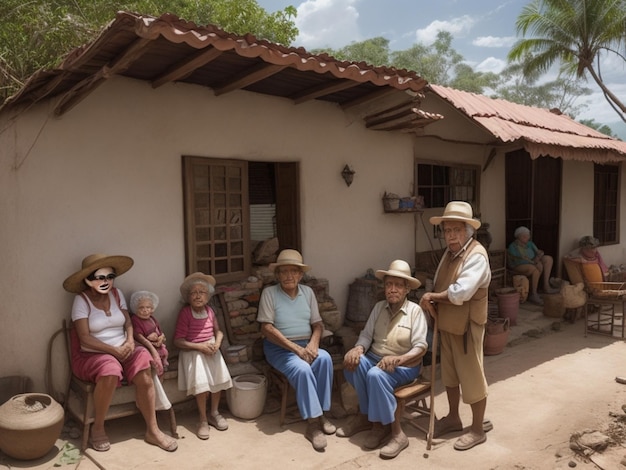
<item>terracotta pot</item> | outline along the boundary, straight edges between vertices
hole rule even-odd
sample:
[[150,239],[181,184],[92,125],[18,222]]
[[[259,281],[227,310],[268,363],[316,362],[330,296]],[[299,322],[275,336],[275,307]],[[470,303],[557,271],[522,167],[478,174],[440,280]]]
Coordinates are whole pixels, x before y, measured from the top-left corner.
[[486,325],[486,329],[484,338],[483,351],[485,355],[496,355],[502,353],[507,344],[510,331],[509,324],[509,317],[495,321],[489,321]]
[[14,396],[0,407],[0,447],[4,453],[16,459],[25,460],[37,459],[47,454],[52,448],[59,437],[64,423],[64,411],[61,405],[48,395],[40,393],[27,393]]
[[509,319],[511,326],[516,325],[517,316],[519,311],[520,295],[515,289],[510,289],[513,291],[504,291],[496,292],[500,317]]

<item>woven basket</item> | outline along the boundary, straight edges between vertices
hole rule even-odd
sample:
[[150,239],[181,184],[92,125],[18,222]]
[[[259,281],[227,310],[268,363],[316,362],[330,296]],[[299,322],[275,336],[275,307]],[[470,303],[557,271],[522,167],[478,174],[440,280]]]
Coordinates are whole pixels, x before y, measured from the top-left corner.
[[396,195],[392,193],[385,193],[383,197],[383,205],[385,211],[395,211],[399,210],[400,206],[400,200],[401,198]]
[[626,293],[626,289],[623,288],[626,283],[622,282],[591,282],[587,284],[591,290],[594,297],[599,297],[603,298],[616,299],[623,297]]

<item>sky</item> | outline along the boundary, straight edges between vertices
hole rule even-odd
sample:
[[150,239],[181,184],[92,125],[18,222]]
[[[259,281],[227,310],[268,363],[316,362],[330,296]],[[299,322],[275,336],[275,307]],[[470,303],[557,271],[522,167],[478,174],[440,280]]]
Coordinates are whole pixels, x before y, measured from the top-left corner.
[[[295,23],[299,30],[299,35],[292,45],[309,49],[327,47],[337,49],[354,42],[380,36],[389,39],[390,50],[406,50],[417,42],[429,44],[434,41],[439,30],[449,31],[454,38],[452,46],[477,71],[498,73],[506,66],[506,54],[518,38],[515,22],[522,9],[532,0],[304,0],[257,0],[258,4],[270,13],[281,10],[290,5],[297,7],[298,13]],[[595,83],[590,79],[586,86],[594,91],[593,95],[582,97],[577,103],[587,103],[589,107],[578,115],[576,119],[593,119],[597,122],[609,125],[617,133],[626,135],[626,127],[608,104]],[[626,69],[623,61],[615,60],[603,65],[602,73],[606,84],[622,101],[626,101]]]

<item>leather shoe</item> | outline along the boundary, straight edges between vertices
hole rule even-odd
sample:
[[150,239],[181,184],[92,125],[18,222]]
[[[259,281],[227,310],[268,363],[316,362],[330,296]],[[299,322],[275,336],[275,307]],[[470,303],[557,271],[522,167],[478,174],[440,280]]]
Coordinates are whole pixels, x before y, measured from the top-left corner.
[[331,422],[323,415],[320,418],[320,420],[321,428],[324,434],[330,435],[335,434],[335,433],[337,429],[335,425]]
[[321,429],[321,423],[317,420],[308,424],[305,435],[306,439],[312,443],[313,447],[316,451],[320,451],[326,448],[327,444],[326,438]]
[[365,414],[360,413],[351,418],[345,425],[337,429],[336,434],[339,437],[349,437],[360,432],[372,429],[373,423],[370,422]]
[[408,437],[403,433],[399,435],[392,437],[388,443],[380,450],[379,456],[384,459],[390,459],[394,458],[398,455],[405,449],[409,446]]
[[367,449],[375,449],[381,446],[382,443],[389,437],[391,433],[391,429],[389,425],[383,426],[379,425],[373,427],[369,433],[364,443],[364,447]]
[[203,421],[199,423],[197,430],[197,437],[200,439],[204,440],[209,439],[209,435],[210,436],[208,423],[205,421]]
[[207,417],[208,421],[208,424],[212,425],[214,427],[218,430],[223,431],[228,429],[228,424],[226,420],[222,415],[218,413],[218,414],[214,415],[210,415]]

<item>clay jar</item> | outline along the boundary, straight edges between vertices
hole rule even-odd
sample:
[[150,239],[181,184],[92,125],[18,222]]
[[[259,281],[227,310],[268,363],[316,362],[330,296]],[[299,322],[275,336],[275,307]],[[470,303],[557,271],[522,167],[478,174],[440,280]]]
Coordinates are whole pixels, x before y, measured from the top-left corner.
[[26,394],[15,395],[0,407],[0,449],[12,458],[23,460],[30,460],[39,458],[47,454],[52,448],[59,437],[64,423],[64,411],[61,405],[48,395],[40,393],[24,393]]
[[496,290],[499,313],[499,316],[503,318],[508,318],[511,326],[517,325],[517,315],[519,310],[520,294],[515,289],[507,288]]

